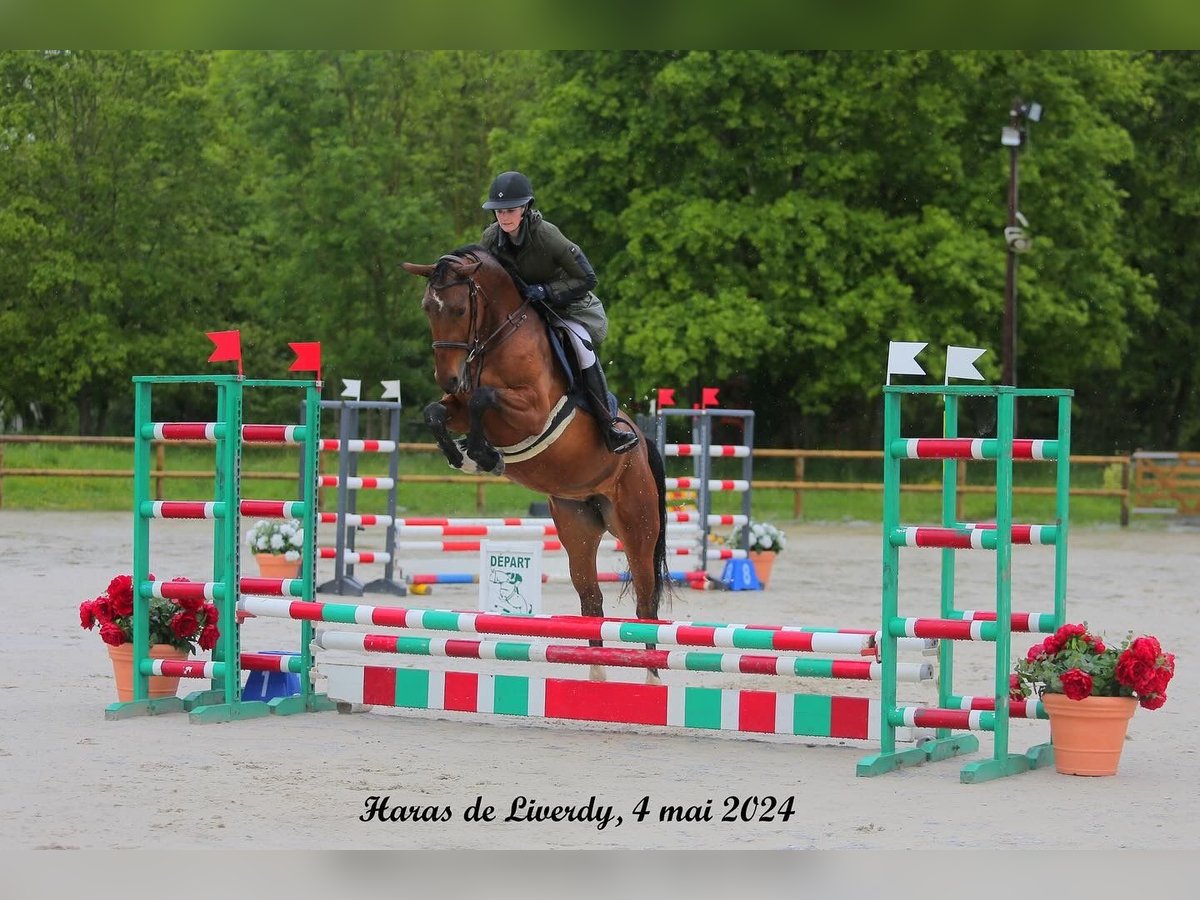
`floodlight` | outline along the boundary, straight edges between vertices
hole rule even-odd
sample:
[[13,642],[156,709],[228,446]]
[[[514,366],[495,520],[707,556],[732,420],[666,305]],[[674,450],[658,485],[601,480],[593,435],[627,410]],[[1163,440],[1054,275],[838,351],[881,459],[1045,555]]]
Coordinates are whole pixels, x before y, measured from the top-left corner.
[[1005,126],[1002,130],[1001,142],[1003,146],[1015,147],[1019,147],[1021,143],[1021,135],[1018,129],[1010,126]]

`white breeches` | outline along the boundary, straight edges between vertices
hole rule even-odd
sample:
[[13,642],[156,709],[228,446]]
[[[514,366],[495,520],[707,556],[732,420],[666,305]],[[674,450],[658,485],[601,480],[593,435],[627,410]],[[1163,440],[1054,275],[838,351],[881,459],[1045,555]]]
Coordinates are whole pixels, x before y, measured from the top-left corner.
[[574,350],[581,371],[589,368],[596,363],[596,357],[591,345],[591,337],[587,329],[581,324],[575,321],[563,318],[560,323],[565,328]]

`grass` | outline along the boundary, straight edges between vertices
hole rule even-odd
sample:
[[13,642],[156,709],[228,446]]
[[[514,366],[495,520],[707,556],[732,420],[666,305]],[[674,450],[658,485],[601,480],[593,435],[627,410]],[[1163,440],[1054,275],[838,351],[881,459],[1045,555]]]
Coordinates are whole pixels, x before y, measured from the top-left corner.
[[[464,484],[402,483],[398,490],[397,515],[494,516],[528,515],[530,504],[544,500],[542,496],[498,478],[475,478]],[[132,506],[132,475],[114,477],[54,476],[5,476],[0,483],[0,502],[5,509],[38,510],[125,510]],[[880,522],[882,517],[882,490],[805,490],[801,516],[796,515],[794,490],[754,488],[753,518],[772,521],[834,522],[853,521]],[[133,462],[131,447],[58,444],[2,444],[4,469],[105,470],[130,474]],[[243,461],[243,498],[290,499],[296,496],[299,454],[295,448],[247,447]],[[807,459],[804,477],[806,481],[877,484],[882,480],[879,460]],[[1115,497],[1072,496],[1070,514],[1073,525],[1118,524],[1121,500]],[[173,445],[163,454],[167,473],[212,472],[214,451],[204,447]],[[212,479],[208,476],[162,478],[160,500],[212,500]],[[910,523],[932,523],[940,520],[940,494],[902,491],[902,519]],[[1045,523],[1054,521],[1054,496],[1017,494],[1014,501],[1014,520]],[[413,451],[400,457],[401,476],[454,476],[439,455]],[[1016,486],[1053,487],[1054,468],[1051,464],[1021,463],[1014,467]],[[1072,488],[1115,487],[1113,472],[1096,465],[1073,465]],[[792,481],[796,479],[793,460],[772,458],[754,461],[754,480]],[[941,463],[913,461],[901,467],[904,485],[940,485]],[[995,515],[991,494],[965,494],[964,521],[987,520]],[[361,491],[357,497],[358,512],[386,512],[386,491]],[[387,475],[388,458],[364,453],[359,459],[359,475]],[[742,460],[714,459],[712,478],[737,478],[742,476]],[[713,512],[741,512],[741,493],[713,493]],[[967,467],[969,485],[992,485],[994,467],[978,462]],[[668,476],[692,476],[691,460],[668,459]],[[332,510],[337,499],[335,490],[322,490],[322,509]],[[323,471],[336,472],[337,455],[323,453]],[[253,477],[268,472],[273,478]]]

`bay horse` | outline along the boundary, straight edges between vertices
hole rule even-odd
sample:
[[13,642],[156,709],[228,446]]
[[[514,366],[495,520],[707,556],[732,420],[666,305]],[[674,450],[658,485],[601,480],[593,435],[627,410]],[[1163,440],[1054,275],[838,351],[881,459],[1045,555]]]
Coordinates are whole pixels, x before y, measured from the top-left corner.
[[[608,451],[594,417],[581,412],[569,391],[566,373],[555,360],[543,318],[521,294],[512,276],[494,256],[476,244],[444,254],[434,265],[402,264],[409,273],[429,279],[421,303],[431,329],[435,380],[445,395],[425,408],[424,419],[452,468],[503,475],[515,483],[546,495],[559,540],[567,553],[572,584],[579,597],[581,616],[603,617],[603,596],[597,574],[597,552],[605,531],[623,542],[639,619],[657,619],[660,601],[669,590],[670,578],[666,557],[666,497],[663,460],[658,450],[626,415],[625,422],[641,436],[638,446],[621,456]],[[603,670],[593,665],[591,678],[603,679]],[[649,668],[646,680],[657,683],[657,671]],[[466,434],[465,440],[456,441],[450,433]]]

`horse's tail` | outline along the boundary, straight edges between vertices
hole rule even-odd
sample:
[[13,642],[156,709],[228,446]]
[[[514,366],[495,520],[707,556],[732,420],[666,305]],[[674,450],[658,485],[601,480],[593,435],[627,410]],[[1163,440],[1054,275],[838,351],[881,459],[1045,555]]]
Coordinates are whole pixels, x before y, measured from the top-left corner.
[[665,468],[663,459],[655,442],[642,437],[646,444],[648,459],[658,495],[659,534],[655,544],[653,561],[654,567],[654,579],[653,602],[655,615],[658,615],[659,606],[663,596],[671,597],[671,581],[667,558],[667,522],[666,509],[667,494],[665,484]]

